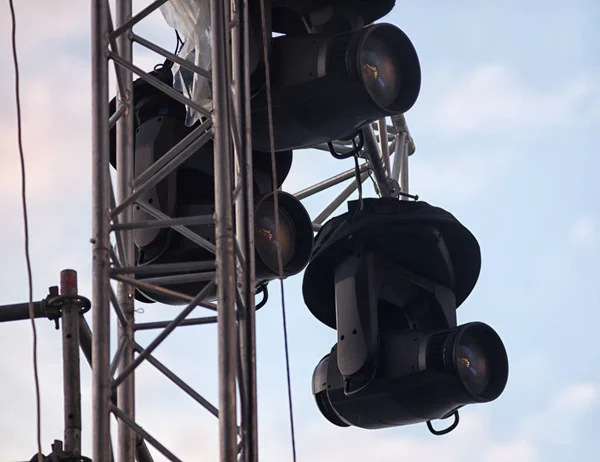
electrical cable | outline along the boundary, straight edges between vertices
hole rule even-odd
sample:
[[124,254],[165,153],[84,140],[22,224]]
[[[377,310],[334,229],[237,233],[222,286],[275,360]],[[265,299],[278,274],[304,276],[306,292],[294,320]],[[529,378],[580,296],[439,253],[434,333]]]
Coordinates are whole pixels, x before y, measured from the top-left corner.
[[273,117],[271,93],[270,69],[266,17],[266,13],[265,0],[260,0],[263,49],[264,59],[265,77],[269,134],[269,138],[274,199],[275,241],[277,252],[277,259],[278,273],[280,284],[283,332],[284,338],[284,348],[286,368],[289,414],[293,461],[296,462],[296,449],[291,379],[287,325],[283,276],[283,267],[280,243],[280,223],[279,208],[278,189],[274,135]]
[[33,288],[31,262],[29,248],[29,231],[26,192],[26,181],[25,160],[23,148],[22,137],[21,105],[20,98],[20,84],[18,58],[16,43],[16,20],[13,0],[9,0],[9,5],[11,17],[12,27],[11,39],[12,43],[12,54],[14,67],[15,87],[15,98],[17,118],[17,135],[21,172],[21,196],[23,216],[25,256],[27,270],[28,288],[28,298],[29,314],[31,322],[33,338],[33,360],[34,380],[36,403],[36,435],[38,452],[37,456],[38,462],[43,462],[44,458],[42,453],[41,438],[41,416],[40,391],[37,356],[37,331],[35,323],[35,317],[33,299]]

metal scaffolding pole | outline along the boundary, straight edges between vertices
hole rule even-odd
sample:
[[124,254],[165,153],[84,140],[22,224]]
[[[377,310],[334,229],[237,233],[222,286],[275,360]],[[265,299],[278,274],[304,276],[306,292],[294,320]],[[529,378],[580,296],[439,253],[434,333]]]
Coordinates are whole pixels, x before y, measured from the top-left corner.
[[92,350],[92,459],[96,462],[111,462],[110,433],[110,309],[109,268],[110,262],[109,219],[110,197],[109,152],[109,95],[108,62],[106,37],[109,29],[109,3],[105,0],[93,0],[92,5],[91,38],[92,50],[92,196],[93,225],[92,238],[93,250],[92,301],[92,323],[93,327]]
[[[133,96],[133,74],[129,69],[121,68],[121,86],[117,94],[117,105],[125,108],[125,112],[116,123],[117,200],[120,203],[132,194],[131,180],[134,175],[134,127]],[[130,366],[134,359],[134,287],[123,282],[117,282],[117,302],[124,316],[118,323],[118,334],[119,356],[115,358],[118,372],[121,373]],[[135,420],[135,396],[134,373],[132,373],[117,387],[117,405],[129,419]],[[118,420],[118,448],[117,457],[119,461],[133,461],[135,456],[135,432],[122,420]],[[119,260],[121,265],[131,267],[134,263],[133,229],[125,229],[118,231],[122,246]],[[132,19],[132,0],[116,0],[116,28],[121,27]],[[132,63],[132,41],[127,37],[128,28],[116,39],[119,55],[124,60]],[[118,216],[118,223],[133,223],[133,204],[125,208]]]

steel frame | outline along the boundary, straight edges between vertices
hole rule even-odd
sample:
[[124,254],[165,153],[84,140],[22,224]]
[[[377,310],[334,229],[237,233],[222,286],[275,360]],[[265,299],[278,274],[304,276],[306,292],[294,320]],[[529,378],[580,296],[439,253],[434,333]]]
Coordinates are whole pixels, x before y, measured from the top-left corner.
[[[150,363],[219,420],[220,461],[258,461],[257,437],[254,278],[254,230],[246,222],[253,223],[252,158],[251,154],[248,31],[248,6],[245,0],[211,1],[212,70],[201,69],[132,32],[133,27],[167,1],[157,0],[136,15],[132,15],[132,0],[116,0],[116,8],[112,12],[107,0],[93,0],[92,4],[93,240],[92,332],[82,321],[82,343],[91,344],[92,389],[92,461],[99,462],[152,460],[145,443],[150,444],[171,461],[180,460],[154,436],[145,431],[135,420],[135,369],[144,361]],[[206,118],[202,124],[145,171],[136,177],[133,166],[134,121],[131,105],[134,74],[173,98],[198,110]],[[174,218],[139,200],[143,193],[166,177],[210,139],[214,139],[215,159],[215,216]],[[218,329],[219,399],[218,408],[178,377],[151,354],[176,327],[215,323]],[[395,196],[408,192],[407,158],[414,148],[403,117],[397,117],[389,127],[384,119],[376,124],[379,140],[372,126],[367,127],[365,156],[368,160],[360,166],[360,182],[373,173],[381,195]],[[170,264],[135,268],[133,230],[169,227],[215,254],[215,264]],[[133,63],[132,46],[134,42],[210,79],[212,83],[213,109],[210,113],[138,67]],[[136,287],[169,295],[188,304],[173,320],[136,324],[133,293]],[[358,187],[353,168],[296,193],[296,197],[303,199],[344,181],[355,179],[313,220],[315,231]],[[210,280],[209,285],[194,297],[165,288],[165,284],[185,280]],[[117,184],[113,190],[109,168],[109,130],[117,125]],[[189,225],[214,221],[216,228],[216,243],[212,243],[191,231]],[[118,92],[116,113],[109,114],[109,61],[114,63]],[[146,348],[135,342],[136,330],[162,329]],[[117,340],[118,348],[111,358],[111,311],[118,320]],[[155,219],[134,222],[133,206],[138,206]],[[187,318],[198,306],[216,312],[216,316]],[[111,414],[118,420],[118,434],[116,444],[111,440],[110,425]],[[174,273],[180,271],[190,273],[137,280],[138,275]],[[218,296],[216,304],[205,300],[205,295],[216,286]],[[336,147],[342,151],[349,146],[336,142]],[[116,294],[110,281],[116,282]]]

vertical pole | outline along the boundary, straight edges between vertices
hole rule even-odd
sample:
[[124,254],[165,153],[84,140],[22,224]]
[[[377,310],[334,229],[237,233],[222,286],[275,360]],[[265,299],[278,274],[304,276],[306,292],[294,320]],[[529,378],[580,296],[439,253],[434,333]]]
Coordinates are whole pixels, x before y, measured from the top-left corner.
[[[409,144],[406,142],[404,142],[401,151],[402,159],[400,175],[400,183],[401,191],[406,194],[409,194]],[[409,197],[405,195],[402,195],[401,200],[409,200]]]
[[381,118],[378,122],[379,143],[385,168],[386,168],[388,176],[392,176],[392,172],[390,159],[387,128],[386,118]]
[[245,257],[245,266],[241,267],[238,282],[243,299],[243,312],[238,316],[242,380],[243,388],[240,392],[241,396],[241,424],[243,448],[243,462],[257,462],[258,458],[256,370],[255,294],[254,210],[251,127],[249,40],[249,9],[247,0],[232,0],[239,22],[233,32],[233,49],[232,56],[233,64],[235,107],[241,140],[240,152],[234,158],[239,161],[238,169],[239,173],[238,180],[241,186],[241,198],[236,204],[236,235]]
[[[117,199],[120,203],[133,192],[131,186],[134,169],[134,113],[133,76],[130,70],[122,68],[123,94],[118,93],[117,101],[126,107],[124,114],[117,122]],[[134,359],[133,343],[134,339],[134,307],[133,286],[120,282],[117,286],[117,299],[125,318],[125,323],[118,322],[118,332],[119,344],[124,345],[118,371],[123,371]],[[135,392],[134,373],[132,372],[119,386],[117,390],[117,405],[131,420],[135,420]],[[118,460],[125,462],[133,461],[135,453],[135,432],[123,422],[118,420]],[[121,230],[122,251],[125,255],[119,255],[122,265],[132,267],[134,263],[133,230]],[[132,12],[132,0],[116,0],[116,27],[120,26],[131,18]],[[127,62],[132,62],[132,43],[126,32],[118,37],[117,44],[120,57]],[[133,221],[133,206],[127,206],[119,216],[120,223],[128,223]]]
[[92,459],[96,462],[111,462],[110,437],[110,348],[109,261],[109,209],[110,203],[108,99],[108,28],[109,6],[107,0],[93,0],[91,5],[92,85],[92,183],[93,269],[92,310],[93,332],[92,363],[93,374],[92,381]]
[[[62,311],[62,331],[63,365],[64,413],[64,421],[65,425],[64,434],[65,445],[64,450],[68,456],[75,457],[81,455],[81,391],[79,345],[79,329],[80,307],[75,304],[64,304]],[[62,270],[60,280],[60,294],[64,296],[74,296],[78,295],[77,274],[74,270]]]
[[234,244],[232,202],[232,180],[229,132],[229,96],[230,90],[227,85],[227,75],[228,65],[226,57],[226,48],[229,37],[225,8],[229,7],[228,3],[221,0],[211,0],[212,83],[213,97],[213,126],[214,148],[216,230],[216,254],[218,297],[218,353],[219,375],[219,412],[220,458],[221,462],[232,462],[237,460],[236,387],[236,341],[235,296],[236,290],[235,279]]

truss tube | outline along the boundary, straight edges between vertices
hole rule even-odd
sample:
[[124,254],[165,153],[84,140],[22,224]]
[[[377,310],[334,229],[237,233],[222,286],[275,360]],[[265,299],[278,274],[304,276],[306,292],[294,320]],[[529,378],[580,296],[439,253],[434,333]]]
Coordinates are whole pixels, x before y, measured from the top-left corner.
[[[132,204],[143,192],[157,184],[165,178],[199,149],[204,145],[211,135],[207,133],[195,140],[184,149],[163,168],[142,184],[135,187],[135,191],[117,206],[112,212],[112,216],[116,216],[127,206]],[[209,120],[202,125],[207,125],[207,128],[211,125]],[[156,162],[161,162],[162,159],[158,161]]]
[[179,64],[186,69],[196,73],[210,80],[212,78],[211,73],[195,65],[190,61],[173,54],[161,47],[142,37],[132,33],[128,34],[132,41],[136,42],[153,51]]
[[[122,91],[117,92],[117,99],[128,107],[117,123],[117,200],[121,202],[133,193],[130,181],[134,173],[134,137],[133,76],[132,71],[124,67],[120,69],[122,77]],[[118,341],[121,348],[120,356],[116,356],[114,364],[118,366],[117,371],[121,373],[129,368],[134,358],[134,288],[129,284],[117,282],[117,300],[124,317],[118,324]],[[117,405],[128,418],[135,421],[135,377],[133,372],[117,387]],[[118,420],[118,434],[117,457],[119,461],[133,461],[135,456],[135,432],[122,420]],[[133,230],[121,230],[120,233],[124,255],[120,255],[120,263],[125,266],[132,266],[134,261]],[[132,0],[116,0],[116,26],[120,27],[132,18]],[[116,37],[117,45],[120,57],[128,62],[132,62],[132,42],[125,33]],[[119,223],[129,223],[133,221],[133,210],[131,205],[124,208],[118,217]]]
[[382,196],[390,197],[393,196],[393,191],[391,190],[389,180],[391,179],[387,174],[381,155],[378,143],[372,127],[373,126],[369,125],[364,128],[365,144],[365,152],[371,166],[371,169],[373,173],[379,190]]
[[213,77],[212,85],[213,95],[213,120],[215,172],[216,250],[218,298],[218,358],[219,380],[219,445],[221,462],[231,462],[237,460],[236,388],[236,341],[235,296],[236,291],[235,282],[234,243],[232,203],[232,169],[230,152],[229,127],[229,104],[228,71],[226,47],[229,39],[229,26],[226,11],[229,7],[228,3],[221,0],[211,0],[211,30]]
[[[142,437],[146,440],[152,445],[160,452],[169,460],[175,462],[183,462],[178,458],[156,439],[137,424],[131,419],[122,411],[116,406],[111,406],[112,411],[119,420],[124,422],[127,425],[141,437]],[[122,462],[129,462],[129,460],[125,461],[119,461]]]
[[109,151],[108,66],[107,45],[105,35],[108,29],[109,8],[107,0],[93,0],[91,17],[92,91],[92,230],[93,257],[92,320],[93,324],[92,355],[93,376],[92,381],[92,459],[96,462],[111,462],[110,427],[110,333],[109,268],[110,261],[109,250],[109,216],[110,198]]
[[[209,412],[216,417],[218,417],[218,410],[210,402],[191,387],[169,369],[161,362],[151,355],[148,354],[147,361],[168,378],[183,391],[202,406]],[[144,351],[144,350],[141,346],[136,344],[135,349],[140,353]]]
[[[393,169],[392,174],[392,178],[398,182],[400,178],[400,173],[402,165],[404,153],[407,149],[405,145],[407,144],[407,139],[406,141],[407,133],[398,133],[396,136],[395,151]],[[401,192],[405,192],[403,188]]]
[[401,150],[402,154],[402,165],[400,173],[400,186],[403,193],[401,200],[409,200],[409,197],[403,194],[410,194],[409,187],[409,147],[408,143],[405,143]]
[[[304,199],[349,179],[356,177],[356,169],[354,168],[348,170],[316,184],[306,188],[294,194],[295,197],[300,200]],[[367,172],[370,168],[370,164],[366,162],[359,167],[359,172],[362,173]]]
[[378,120],[379,141],[382,158],[388,175],[392,175],[391,174],[390,151],[389,150],[388,138],[386,120],[385,118]]
[[[355,181],[350,184],[328,205],[313,221],[313,225],[321,225],[337,208],[343,204],[358,187],[358,183],[359,182]],[[360,182],[363,183],[369,175],[369,172],[362,173],[360,178]]]
[[241,462],[257,462],[258,458],[257,386],[256,381],[255,275],[254,218],[253,174],[251,129],[249,23],[249,6],[247,0],[233,0],[234,14],[238,20],[238,26],[232,30],[232,67],[234,87],[234,107],[236,119],[232,125],[234,137],[239,136],[235,158],[238,162],[236,187],[240,187],[241,194],[236,202],[237,249],[241,249],[242,257],[238,257],[240,273],[237,287],[241,293],[241,302],[238,307],[239,349],[240,379],[241,429],[243,450]]

